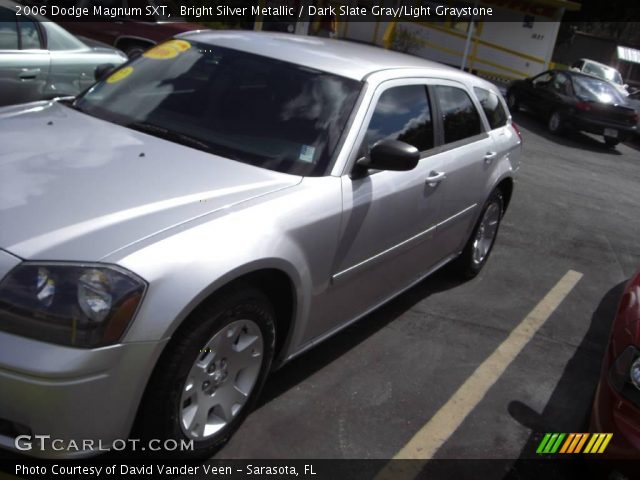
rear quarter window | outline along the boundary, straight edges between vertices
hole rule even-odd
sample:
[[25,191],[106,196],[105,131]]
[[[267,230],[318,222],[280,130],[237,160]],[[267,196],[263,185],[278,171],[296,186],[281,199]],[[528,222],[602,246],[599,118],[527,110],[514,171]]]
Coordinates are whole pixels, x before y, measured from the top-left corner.
[[495,129],[506,125],[508,118],[507,113],[497,94],[488,90],[477,87],[474,87],[474,91],[488,120],[491,129]]
[[469,95],[464,89],[456,87],[443,85],[435,86],[438,104],[443,121],[444,135],[444,143],[447,144],[472,137],[483,132],[480,116]]

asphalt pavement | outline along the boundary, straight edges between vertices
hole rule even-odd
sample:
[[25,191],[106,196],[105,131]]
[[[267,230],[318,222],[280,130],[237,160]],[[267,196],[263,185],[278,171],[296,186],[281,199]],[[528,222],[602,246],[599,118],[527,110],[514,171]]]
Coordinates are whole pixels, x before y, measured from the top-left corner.
[[[568,271],[578,272],[582,277],[543,324],[458,425],[451,429],[432,458],[441,459],[536,459],[535,450],[544,432],[587,432],[589,412],[613,316],[623,284],[640,265],[640,187],[640,149],[626,144],[609,150],[598,137],[580,133],[548,134],[541,122],[524,112],[514,115],[524,137],[524,156],[512,199],[489,262],[477,278],[461,283],[445,268],[380,309],[272,374],[259,406],[216,458],[223,459],[392,459],[430,421],[501,344]],[[503,478],[502,472],[494,472],[495,478]]]

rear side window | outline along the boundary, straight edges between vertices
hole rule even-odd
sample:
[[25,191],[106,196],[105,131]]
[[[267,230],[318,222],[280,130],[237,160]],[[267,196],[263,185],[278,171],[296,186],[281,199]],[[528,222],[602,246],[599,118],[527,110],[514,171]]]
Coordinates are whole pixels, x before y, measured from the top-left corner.
[[507,122],[508,116],[498,96],[493,92],[478,87],[474,87],[474,91],[489,122],[491,129],[495,129],[504,126]]
[[443,120],[444,136],[444,140],[445,144],[454,142],[480,134],[482,131],[481,123],[479,114],[467,92],[460,88],[449,86],[439,85],[435,87],[438,103]]
[[414,146],[420,151],[424,151],[433,148],[434,144],[433,121],[428,99],[427,88],[423,85],[407,85],[387,89],[380,96],[366,134],[365,142],[369,148],[379,141],[389,139],[399,140]]

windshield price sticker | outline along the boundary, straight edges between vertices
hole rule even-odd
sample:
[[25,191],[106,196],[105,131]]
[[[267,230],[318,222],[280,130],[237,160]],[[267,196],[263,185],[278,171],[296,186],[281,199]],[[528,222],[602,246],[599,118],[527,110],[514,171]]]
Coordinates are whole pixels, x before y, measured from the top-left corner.
[[112,74],[107,78],[106,82],[110,84],[116,83],[128,77],[134,71],[133,67],[129,66],[122,69],[118,70]]
[[189,49],[191,45],[188,41],[182,40],[170,40],[170,41],[163,43],[152,48],[143,54],[144,58],[157,59],[170,59]]

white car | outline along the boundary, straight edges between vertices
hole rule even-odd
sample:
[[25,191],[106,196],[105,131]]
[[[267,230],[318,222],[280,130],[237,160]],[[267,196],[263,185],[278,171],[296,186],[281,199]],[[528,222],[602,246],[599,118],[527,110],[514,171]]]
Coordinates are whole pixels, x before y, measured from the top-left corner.
[[583,58],[575,62],[571,65],[571,69],[577,71],[600,78],[609,82],[625,97],[629,95],[628,85],[624,83],[621,75],[618,70],[610,66],[588,59]]

